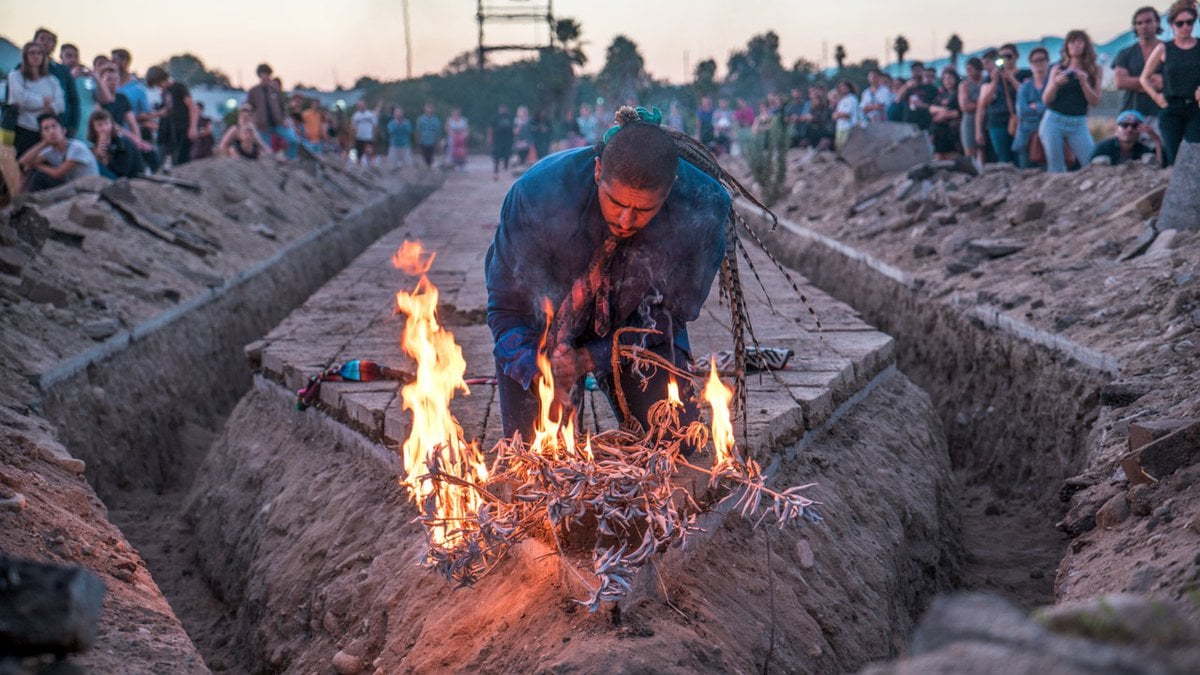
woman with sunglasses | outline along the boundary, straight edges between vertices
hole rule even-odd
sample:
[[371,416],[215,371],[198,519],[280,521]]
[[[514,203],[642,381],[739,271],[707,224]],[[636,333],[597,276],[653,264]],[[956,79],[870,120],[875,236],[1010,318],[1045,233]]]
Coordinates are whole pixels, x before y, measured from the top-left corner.
[[[1171,41],[1161,43],[1150,55],[1140,80],[1144,89],[1163,111],[1160,117],[1160,126],[1164,144],[1165,161],[1168,166],[1174,163],[1182,140],[1200,144],[1200,49],[1193,33],[1198,13],[1196,0],[1177,0],[1167,12],[1168,20],[1173,28],[1174,35]],[[1163,91],[1159,92],[1152,87],[1148,74],[1153,74],[1161,63],[1163,68]]]
[[1091,157],[1095,144],[1087,124],[1088,107],[1099,104],[1101,96],[1101,74],[1094,47],[1089,35],[1081,30],[1072,30],[1065,36],[1060,63],[1051,68],[1043,95],[1043,102],[1048,106],[1039,127],[1039,136],[1045,149],[1048,173],[1062,173],[1067,170],[1064,144],[1069,146],[1076,158]]

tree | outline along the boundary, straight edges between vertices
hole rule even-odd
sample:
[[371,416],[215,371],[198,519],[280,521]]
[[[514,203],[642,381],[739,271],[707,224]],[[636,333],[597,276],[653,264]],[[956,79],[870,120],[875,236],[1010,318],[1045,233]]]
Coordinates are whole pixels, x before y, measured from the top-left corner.
[[157,64],[166,70],[174,80],[182,82],[188,86],[231,87],[230,81],[227,75],[218,70],[209,71],[198,57],[190,53],[185,53],[181,55],[171,56],[166,62]]
[[951,35],[945,47],[950,54],[951,65],[957,69],[959,56],[962,54],[964,46],[960,37],[956,33]]
[[554,28],[555,39],[560,47],[567,55],[571,62],[575,65],[581,67],[586,64],[587,58],[582,49],[583,43],[580,39],[582,30],[580,24],[572,18],[564,18],[556,21]]
[[736,95],[754,99],[763,97],[769,92],[777,92],[784,83],[786,78],[779,51],[779,38],[773,31],[751,37],[746,48],[730,55],[727,66],[728,74],[727,80]]
[[904,57],[911,50],[907,40],[903,35],[899,35],[894,42],[893,48],[897,56],[897,59],[902,67],[904,63]]
[[834,58],[837,64],[837,69],[839,73],[844,69],[844,64],[847,54],[843,45],[839,44],[835,46]]
[[635,100],[645,78],[644,67],[644,60],[636,44],[623,35],[617,35],[606,50],[606,63],[597,76],[597,85],[602,94],[617,105],[623,104],[628,100]]
[[353,90],[364,89],[371,89],[380,86],[381,82],[373,77],[364,75],[358,78],[355,82],[352,87]]
[[693,85],[697,98],[707,95],[713,95],[717,93],[719,87],[716,81],[716,75],[717,65],[716,61],[710,58],[699,62],[696,67]]

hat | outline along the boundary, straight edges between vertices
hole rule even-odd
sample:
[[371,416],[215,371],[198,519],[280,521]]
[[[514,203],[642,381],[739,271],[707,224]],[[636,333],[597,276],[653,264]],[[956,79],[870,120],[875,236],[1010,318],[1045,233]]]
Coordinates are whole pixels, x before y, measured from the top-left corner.
[[1126,121],[1129,117],[1140,124],[1145,122],[1145,116],[1136,110],[1126,110],[1119,113],[1116,118],[1117,124]]

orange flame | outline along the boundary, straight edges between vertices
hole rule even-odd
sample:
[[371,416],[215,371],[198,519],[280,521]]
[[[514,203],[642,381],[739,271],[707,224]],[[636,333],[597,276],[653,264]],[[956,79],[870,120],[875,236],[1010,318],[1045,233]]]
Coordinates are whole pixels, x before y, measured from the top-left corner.
[[679,389],[678,384],[674,376],[670,376],[667,389],[668,401],[675,407],[682,407],[683,404],[679,394]]
[[[531,450],[548,457],[563,456],[574,459],[581,457],[576,449],[576,442],[573,411],[567,410],[555,403],[555,381],[551,363],[546,354],[548,350],[546,340],[553,314],[553,307],[547,297],[543,302],[547,326],[542,336],[537,358],[540,376],[537,380],[537,385],[540,413],[533,432],[534,437],[529,446]],[[590,446],[586,453],[590,454]]]
[[733,430],[729,405],[733,397],[733,392],[721,382],[717,374],[714,358],[710,362],[710,374],[703,392],[703,398],[708,402],[712,409],[712,418],[711,429],[714,448],[714,464],[720,464],[732,459],[735,440]]
[[[451,547],[478,512],[482,497],[469,485],[481,485],[487,481],[487,470],[477,446],[464,440],[462,429],[450,412],[449,404],[456,392],[470,394],[463,378],[466,368],[465,359],[452,334],[441,327],[437,320],[438,289],[425,276],[434,258],[434,253],[424,251],[419,243],[406,241],[392,259],[394,265],[409,274],[421,275],[416,288],[412,293],[401,291],[396,294],[397,308],[407,316],[402,337],[402,348],[416,363],[415,380],[401,388],[403,408],[412,412],[412,429],[402,448],[403,483],[422,515],[435,522],[428,532],[434,545]],[[433,470],[457,480],[433,480],[428,476]]]

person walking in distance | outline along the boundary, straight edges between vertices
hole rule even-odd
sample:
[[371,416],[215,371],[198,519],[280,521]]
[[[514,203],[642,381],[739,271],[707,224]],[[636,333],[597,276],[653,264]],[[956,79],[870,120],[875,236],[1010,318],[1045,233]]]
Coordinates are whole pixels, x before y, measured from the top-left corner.
[[498,181],[501,165],[507,171],[509,167],[509,162],[513,152],[515,121],[506,104],[500,104],[497,113],[488,128],[488,144],[491,148],[494,168],[493,173],[493,179]]
[[393,168],[412,166],[411,142],[413,131],[412,123],[405,116],[403,108],[399,106],[394,106],[392,118],[388,123],[387,130],[389,141],[388,159],[389,165]]
[[423,113],[417,120],[416,131],[418,143],[422,157],[426,164],[427,168],[432,168],[433,159],[441,132],[441,121],[435,113],[433,102],[426,102]]

